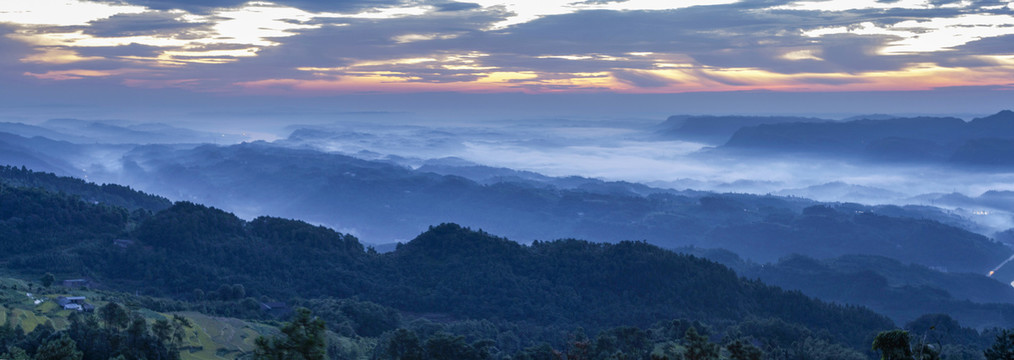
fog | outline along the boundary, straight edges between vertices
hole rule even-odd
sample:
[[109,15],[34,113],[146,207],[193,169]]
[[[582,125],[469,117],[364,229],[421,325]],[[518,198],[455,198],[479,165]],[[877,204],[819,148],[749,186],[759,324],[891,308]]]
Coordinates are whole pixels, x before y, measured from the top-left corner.
[[[983,196],[989,191],[1014,191],[1014,172],[959,170],[955,167],[904,163],[878,163],[828,156],[799,156],[780,154],[740,154],[717,151],[722,142],[704,143],[659,136],[663,118],[537,118],[475,121],[424,122],[403,114],[343,114],[340,121],[323,121],[265,128],[260,132],[225,134],[194,126],[197,130],[165,125],[146,125],[131,121],[97,122],[63,120],[40,122],[30,129],[5,126],[4,130],[27,136],[47,136],[82,145],[72,151],[46,149],[44,145],[21,144],[49,156],[53,167],[41,169],[101,182],[122,183],[150,191],[158,191],[175,200],[201,200],[201,195],[152,187],[149,183],[123,173],[125,154],[137,153],[133,144],[170,143],[177,149],[189,149],[205,142],[223,146],[247,141],[267,140],[271,145],[349,155],[366,160],[382,160],[415,169],[440,158],[443,165],[481,165],[527,171],[554,177],[578,176],[609,181],[626,181],[666,189],[795,196],[827,202],[852,202],[866,204],[925,205],[943,208],[976,224],[971,230],[987,235],[1014,227],[1014,197]],[[216,205],[250,218],[270,209],[247,202],[219,199]],[[381,115],[385,121],[374,121]]]
[[[636,182],[659,188],[795,196],[828,202],[853,202],[865,204],[926,205],[948,209],[983,226],[975,230],[988,235],[1014,226],[1010,209],[1014,203],[1005,201],[989,203],[976,199],[988,191],[1014,191],[1014,173],[1005,170],[995,172],[964,170],[949,166],[918,165],[898,163],[878,163],[830,157],[777,155],[748,157],[711,153],[712,148],[722,145],[659,138],[656,133],[659,120],[643,119],[615,121],[575,121],[550,119],[525,123],[495,122],[454,126],[380,125],[363,123],[297,127],[291,129],[313,129],[315,136],[309,137],[305,131],[276,143],[294,147],[308,147],[324,151],[344,153],[371,160],[386,159],[415,168],[429,159],[452,157],[476,164],[536,172],[553,177],[580,176],[610,181]],[[955,195],[961,195],[962,201],[956,201]]]

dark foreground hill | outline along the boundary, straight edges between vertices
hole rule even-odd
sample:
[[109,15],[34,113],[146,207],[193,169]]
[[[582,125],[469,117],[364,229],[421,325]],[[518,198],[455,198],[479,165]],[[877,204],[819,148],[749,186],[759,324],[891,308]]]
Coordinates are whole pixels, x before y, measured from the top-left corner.
[[[160,199],[116,185],[97,186],[80,180],[7,167],[0,182],[58,188],[72,196],[8,185],[5,192],[0,230],[8,240],[2,248],[14,255],[9,264],[20,269],[51,268],[76,276],[107,275],[112,283],[153,294],[175,295],[214,292],[222,285],[258,283],[257,292],[281,299],[291,295],[289,278],[307,279],[299,289],[301,296],[349,296],[377,291],[372,283],[399,283],[433,270],[413,267],[402,275],[405,264],[418,264],[421,254],[433,254],[431,247],[420,247],[412,242],[390,255],[373,255],[354,237],[296,221],[265,216],[246,222],[227,212],[183,201],[158,214],[142,210],[131,212],[92,199],[120,199],[127,204],[142,203]],[[699,198],[696,204],[672,202],[668,204],[716,227],[705,236],[711,246],[721,246],[751,254],[754,259],[778,260],[779,254],[796,253],[830,259],[841,254],[877,253],[915,263],[933,263],[936,267],[972,271],[962,282],[975,286],[954,288],[954,276],[918,275],[929,280],[902,282],[931,289],[930,295],[949,292],[934,302],[919,300],[920,292],[872,281],[863,296],[843,297],[833,291],[810,291],[836,288],[836,281],[850,282],[850,274],[829,276],[827,271],[807,271],[799,277],[765,277],[765,273],[740,272],[750,278],[758,277],[826,299],[877,308],[904,322],[926,312],[983,313],[975,303],[1011,302],[1010,293],[997,293],[995,289],[1006,285],[981,275],[1007,257],[1005,247],[978,235],[930,220],[882,215],[920,215],[897,207],[869,207],[856,204],[816,205],[797,213],[777,206],[788,206],[784,198],[713,194]],[[613,254],[631,243],[614,246],[577,241],[537,242],[528,247],[497,239],[496,246],[484,247],[448,261],[442,258],[431,261],[436,268],[462,261],[479,261],[481,265],[503,263],[483,276],[510,275],[498,292],[520,285],[513,276],[550,271],[537,266],[564,260],[544,255],[545,249],[571,248],[588,263],[599,263],[626,253]],[[959,317],[965,323],[980,327],[1007,323],[1006,315]],[[426,300],[437,306],[446,305],[446,298],[429,296],[448,289],[434,284],[423,294],[412,294],[413,303]],[[489,308],[509,314],[532,312],[518,304],[486,304]],[[889,300],[877,299],[883,289],[904,293]],[[912,273],[889,267],[880,267],[882,275]],[[658,249],[637,242],[635,247],[649,254]],[[411,284],[425,284],[436,275],[407,281]],[[575,279],[576,283],[599,284],[605,280]],[[317,278],[318,274],[349,274],[335,278]],[[594,321],[608,323],[608,314]],[[630,312],[635,315],[645,307],[635,307]],[[488,282],[483,277],[469,282]],[[911,251],[914,245],[926,251]],[[626,278],[641,278],[631,272]],[[573,313],[560,319],[575,319]],[[892,313],[890,306],[904,311]],[[977,291],[991,295],[974,296]],[[734,263],[723,261],[741,271]]]
[[[731,337],[750,336],[772,354],[818,354],[867,351],[873,335],[895,325],[887,318],[860,307],[829,304],[741,277],[728,268],[702,258],[675,253],[644,242],[594,243],[578,240],[559,240],[526,245],[452,224],[436,225],[388,254],[376,253],[351,236],[303,222],[264,216],[247,222],[221,210],[183,201],[155,214],[143,209],[132,211],[66,194],[0,183],[0,262],[8,269],[32,276],[51,271],[62,278],[87,277],[97,286],[140,294],[169,296],[199,305],[158,305],[165,307],[198,306],[229,314],[248,314],[260,301],[287,300],[308,305],[334,319],[341,334],[379,337],[380,345],[392,341],[387,332],[400,325],[391,308],[407,316],[441,321],[440,327],[496,338],[495,344],[517,351],[533,341],[561,341],[570,330],[580,327],[607,338],[624,334],[669,339],[692,324],[672,319],[689,319]],[[993,301],[1007,294],[973,275],[943,275],[887,259],[843,258],[822,262],[796,257],[749,275],[850,303],[862,291],[887,310],[903,308],[906,320],[916,317],[921,309],[941,309],[964,319],[987,316],[988,324],[1007,327],[1014,324],[1012,305],[980,305],[964,300]],[[431,339],[444,339],[424,323],[400,323]],[[920,317],[908,325],[930,329],[949,317]],[[832,216],[842,209],[813,208],[805,216]],[[922,277],[926,287],[898,283]],[[981,346],[982,339],[973,335],[967,346]],[[647,333],[617,326],[652,327]],[[977,292],[985,292],[946,296],[942,291]],[[854,349],[835,348],[834,343],[846,344]],[[113,188],[93,186],[100,193]]]
[[246,222],[220,210],[183,202],[150,216],[130,216],[122,209],[84,202],[64,195],[3,185],[0,197],[6,211],[0,214],[2,259],[8,268],[27,273],[47,272],[91,278],[101,286],[141,293],[173,296],[188,300],[198,295],[218,298],[236,296],[232,286],[239,283],[246,295],[280,299],[294,297],[356,297],[410,312],[438,314],[455,319],[481,319],[597,329],[622,325],[647,326],[659,321],[684,318],[733,323],[753,318],[774,318],[830,334],[835,341],[861,347],[878,331],[892,327],[890,320],[865,309],[827,304],[754,281],[740,279],[730,269],[710,261],[676,253],[640,242],[599,244],[576,240],[541,242],[527,246],[451,224],[436,226],[389,254],[378,254],[364,248],[355,238],[303,222],[265,217]]

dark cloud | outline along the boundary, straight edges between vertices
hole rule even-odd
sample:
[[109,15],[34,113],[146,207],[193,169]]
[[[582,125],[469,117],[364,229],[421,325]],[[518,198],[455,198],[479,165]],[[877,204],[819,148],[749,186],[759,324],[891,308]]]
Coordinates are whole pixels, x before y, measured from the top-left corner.
[[469,10],[473,10],[481,8],[481,5],[475,3],[457,2],[452,2],[448,3],[443,3],[434,5],[438,11],[444,12],[448,12]]
[[407,0],[370,0],[366,1],[348,0],[279,0],[277,3],[294,7],[309,11],[320,12],[355,12],[380,7],[401,5],[414,3],[413,1]]
[[956,51],[967,54],[1014,54],[1014,34],[1009,35],[999,36],[981,39],[964,44],[955,48]]
[[570,92],[579,91],[602,92],[612,90],[604,87],[582,86],[561,85],[547,84],[519,84],[517,85],[510,85],[508,88],[521,90],[534,93],[543,93],[553,91],[553,92],[560,91],[566,91]]
[[821,56],[826,62],[833,65],[832,72],[840,72],[855,73],[871,71],[897,70],[905,67],[909,64],[918,60],[921,56],[894,55],[890,56],[879,55],[879,52],[888,42],[901,39],[893,36],[883,36],[840,34],[823,36],[821,40],[822,51]]
[[81,56],[90,57],[98,56],[107,57],[122,57],[126,56],[133,57],[156,57],[165,50],[165,48],[136,44],[137,43],[124,46],[102,47],[89,47],[76,49]]
[[[238,7],[250,1],[248,0],[92,0],[98,2],[140,5],[156,10],[167,10],[178,9],[199,14],[206,14],[220,8],[229,8]],[[277,0],[272,2],[315,12],[353,12],[378,7],[396,5],[407,2],[402,0],[371,0],[367,1],[347,0]]]
[[612,72],[613,76],[618,80],[626,84],[642,88],[648,88],[663,87],[678,83],[673,79],[656,75],[648,72],[631,70],[617,70]]
[[941,66],[948,67],[969,68],[988,67],[1001,65],[1000,61],[988,58],[977,56],[957,56],[951,57],[937,59],[936,63]]
[[247,0],[90,0],[95,2],[119,4],[128,4],[144,6],[154,10],[172,10],[177,9],[199,14],[204,14],[219,8],[228,8],[237,7],[249,1]]
[[834,85],[842,85],[862,83],[866,83],[867,81],[861,78],[854,77],[844,78],[833,78],[811,77],[804,78],[798,79],[796,81],[806,84]]
[[21,74],[24,70],[24,64],[19,60],[33,52],[32,48],[26,44],[7,37],[15,32],[15,27],[11,25],[0,23],[0,55],[0,73],[0,78],[6,78],[21,77]]
[[407,77],[405,80],[409,82],[442,83],[467,82],[475,81],[485,76],[470,72],[454,71],[437,71],[427,72],[415,70],[411,72],[411,77]]
[[82,29],[87,34],[102,37],[118,37],[151,35],[184,34],[189,31],[198,30],[208,30],[209,23],[191,23],[178,20],[176,15],[165,12],[147,12],[138,14],[119,14],[103,19],[90,22],[88,26]]
[[694,74],[699,78],[710,80],[724,85],[737,86],[756,85],[756,83],[748,81],[738,80],[732,77],[701,71],[695,71]]
[[[511,16],[503,7],[482,8],[478,4],[445,0],[386,0],[368,1],[281,0],[272,2],[311,11],[356,12],[370,7],[429,4],[435,9],[423,15],[380,19],[344,17],[316,18],[304,24],[321,25],[315,29],[290,30],[295,36],[273,38],[280,45],[261,47],[256,57],[236,58],[228,65],[191,64],[175,69],[161,69],[157,77],[195,79],[209,86],[268,79],[314,79],[353,76],[358,72],[386,71],[407,81],[437,83],[472,81],[491,71],[530,71],[539,78],[515,85],[524,91],[557,90],[560,85],[544,85],[537,82],[571,77],[573,73],[607,73],[619,81],[641,88],[657,88],[675,84],[674,80],[647,72],[663,62],[686,64],[688,73],[716,83],[732,86],[755,85],[718,72],[705,72],[698,69],[747,68],[783,74],[826,74],[900,70],[918,62],[960,67],[996,66],[977,55],[1014,53],[1014,36],[979,40],[946,52],[885,56],[879,51],[899,37],[845,34],[808,37],[806,31],[826,27],[845,27],[869,21],[884,28],[904,21],[982,13],[970,8],[826,11],[770,10],[791,0],[746,0],[727,5],[693,7],[667,11],[624,11],[592,10],[549,16],[497,30],[487,29]],[[182,9],[207,15],[219,7],[239,6],[248,0],[103,0],[145,5],[157,10],[141,14],[119,15],[91,22],[87,27],[40,28],[36,31],[83,31],[94,36],[111,37],[144,35],[171,36],[177,39],[198,39],[209,25],[181,22],[173,14],[156,9]],[[108,58],[87,63],[88,68],[115,68],[115,61],[124,57],[153,58],[166,49],[134,44],[120,47],[74,48],[81,56]],[[807,76],[801,83],[837,85],[859,81],[817,76]],[[22,64],[15,61],[11,65],[21,74],[26,68],[39,74],[47,69],[37,64]],[[251,45],[228,44],[188,50],[227,50],[247,48]],[[405,64],[389,60],[409,58],[434,58],[438,61]],[[786,57],[792,52],[809,51],[815,58]],[[488,56],[463,59],[455,57],[479,52]],[[611,0],[586,0],[587,4],[619,2]],[[980,0],[975,5],[998,4],[997,0]],[[130,61],[130,68],[144,68],[143,62]],[[647,56],[632,56],[631,52],[652,52]],[[351,66],[366,62],[379,63],[373,66]],[[299,68],[330,68],[303,72]],[[952,0],[934,0],[941,6]],[[567,59],[550,55],[576,55]]]
[[383,20],[359,19],[331,19],[330,22],[343,24],[343,26],[326,25],[327,20],[318,20],[323,26],[317,29],[301,30],[296,37],[279,39],[281,45],[262,49],[257,59],[244,59],[244,62],[268,62],[293,66],[316,67],[332,67],[349,65],[355,62],[404,58],[427,57],[437,54],[459,54],[479,50],[467,43],[459,43],[453,40],[425,40],[398,44],[397,37],[412,34],[430,34],[476,38],[483,28],[503,19],[504,14],[487,11],[464,11],[460,12],[448,12]]
[[[959,4],[963,1],[961,0],[930,0],[929,3],[934,6],[938,6],[952,5]],[[883,0],[879,0],[877,1],[881,1]]]
[[[810,11],[756,11],[761,7],[777,5],[785,1],[749,0],[730,5],[695,7],[671,11],[619,11],[593,10],[545,17],[496,31],[482,30],[510,15],[501,10],[474,8],[464,11],[430,13],[426,15],[382,20],[343,19],[317,20],[345,24],[301,31],[298,36],[278,40],[284,45],[264,49],[256,59],[242,59],[242,63],[322,67],[348,66],[357,62],[479,52],[491,55],[476,60],[475,66],[492,66],[503,71],[534,71],[541,74],[585,72],[613,72],[619,80],[641,87],[663,86],[666,80],[638,70],[653,69],[659,57],[670,55],[687,58],[703,67],[746,67],[787,74],[886,71],[902,69],[915,62],[933,62],[939,54],[883,56],[878,51],[896,38],[885,36],[831,35],[819,37],[804,37],[803,31],[828,26],[845,26],[867,21],[884,26],[915,19],[963,14],[959,9],[903,9],[832,12]],[[392,70],[430,82],[444,75],[451,77],[448,81],[466,78],[468,71],[434,70],[433,64],[389,65]],[[395,38],[410,34],[450,35],[450,38],[398,43]],[[788,59],[785,54],[807,49],[821,59]],[[707,75],[714,81],[730,85],[741,85],[745,83],[726,77]],[[543,55],[587,55],[584,59],[547,58]],[[651,57],[630,57],[629,52],[655,52]]]
[[607,71],[615,68],[648,69],[654,68],[654,61],[646,57],[634,57],[623,54],[617,54],[625,57],[621,60],[608,60],[594,55],[589,59],[542,58],[528,55],[522,55],[506,53],[498,53],[481,60],[484,65],[493,66],[501,69],[521,71],[534,69],[542,72],[559,73],[587,73]]

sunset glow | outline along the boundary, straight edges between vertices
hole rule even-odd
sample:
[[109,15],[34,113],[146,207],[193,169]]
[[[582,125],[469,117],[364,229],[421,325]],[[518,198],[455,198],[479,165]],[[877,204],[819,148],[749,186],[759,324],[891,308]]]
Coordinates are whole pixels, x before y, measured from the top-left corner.
[[[139,5],[116,5],[82,0],[10,2],[0,5],[0,20],[6,41],[24,48],[10,53],[24,69],[9,69],[11,75],[47,81],[79,81],[106,77],[126,87],[161,85],[218,92],[285,91],[320,93],[464,91],[469,92],[582,92],[671,93],[751,90],[802,91],[882,91],[928,89],[953,86],[1010,86],[1014,77],[1014,13],[1009,2],[981,5],[966,1],[943,3],[916,0],[894,1],[800,1],[769,8],[750,8],[729,0],[706,0],[683,2],[636,0],[607,2],[549,1],[536,3],[485,0],[469,3],[386,2],[378,6],[327,9],[318,7],[302,9],[297,3],[252,1],[229,7],[195,9],[181,3],[179,7],[154,9]],[[830,21],[806,21],[814,11]]]

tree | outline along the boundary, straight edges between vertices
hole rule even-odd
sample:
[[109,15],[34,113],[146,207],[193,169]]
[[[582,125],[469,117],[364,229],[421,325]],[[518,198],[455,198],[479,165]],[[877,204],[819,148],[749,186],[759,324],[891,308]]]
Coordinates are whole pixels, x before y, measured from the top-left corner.
[[403,328],[396,330],[384,349],[383,348],[382,357],[384,359],[421,360],[423,357],[423,349],[415,332],[407,329]]
[[918,343],[913,350],[913,355],[916,360],[941,360],[940,350],[934,348],[932,345],[923,343]]
[[35,356],[35,360],[81,360],[83,355],[77,348],[77,343],[64,333],[59,338],[52,338],[45,341],[38,349]]
[[996,335],[996,339],[989,349],[984,350],[984,355],[987,360],[1014,360],[1014,333],[1007,330],[1003,330],[998,334]]
[[913,359],[908,332],[903,330],[891,330],[878,333],[873,342],[872,349],[881,353],[881,360],[911,360]]
[[16,346],[11,346],[6,354],[0,356],[0,358],[11,360],[31,360],[31,357],[22,349]]
[[759,349],[748,342],[741,340],[736,340],[726,346],[726,348],[729,352],[730,359],[737,360],[760,360],[764,354]]
[[171,343],[173,339],[173,327],[170,322],[166,319],[158,319],[152,324],[151,329],[152,332],[155,337],[164,343]]
[[455,336],[442,332],[438,332],[425,341],[423,346],[425,353],[425,358],[434,359],[480,360],[489,358],[488,352],[483,346],[477,347],[471,345],[466,342],[464,336]]
[[305,308],[296,308],[293,321],[285,324],[281,329],[283,337],[274,337],[270,339],[263,337],[257,338],[255,342],[254,360],[325,360],[327,351],[326,334],[326,326],[323,320],[313,317],[311,311]]
[[186,336],[186,327],[193,327],[193,325],[188,318],[177,315],[173,315],[173,319],[172,323],[173,329],[172,343],[175,347],[182,343]]
[[684,341],[686,348],[684,355],[686,360],[717,360],[719,356],[719,345],[712,343],[710,343],[707,337],[698,333],[695,327],[691,326],[687,330],[684,336]]
[[55,280],[55,276],[51,273],[47,272],[42,276],[40,280],[42,284],[45,288],[49,288],[53,283]]
[[110,302],[98,309],[98,314],[100,318],[104,323],[107,328],[111,329],[120,330],[126,328],[130,322],[130,317],[127,311],[121,306],[113,302]]

